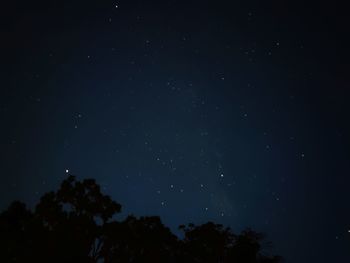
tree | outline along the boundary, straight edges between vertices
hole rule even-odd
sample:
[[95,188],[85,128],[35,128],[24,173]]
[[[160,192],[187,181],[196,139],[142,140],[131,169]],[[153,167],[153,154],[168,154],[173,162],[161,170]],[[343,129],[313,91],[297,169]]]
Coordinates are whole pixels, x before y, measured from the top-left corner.
[[129,263],[164,262],[175,263],[179,262],[228,263],[280,263],[282,258],[275,256],[268,256],[262,253],[262,245],[263,235],[248,229],[237,235],[232,232],[230,228],[225,228],[221,225],[210,222],[197,226],[193,224],[179,226],[184,233],[184,238],[180,239],[176,236],[163,224],[158,216],[142,217],[129,216],[120,222],[112,218],[121,211],[121,205],[114,201],[108,196],[101,193],[99,185],[92,179],[77,181],[75,177],[70,176],[61,183],[60,189],[44,194],[33,212],[26,208],[25,204],[15,201],[4,211],[0,215],[0,262],[31,262],[42,263],[46,262],[61,263],[71,263],[75,262],[92,263],[102,262],[107,263]]
[[128,216],[122,223],[114,222],[106,226],[107,227],[105,244],[103,248],[103,251],[105,262],[170,262],[175,255],[174,255],[178,241],[177,237],[171,233],[170,229],[163,225],[159,217],[155,216],[137,218],[133,216]]
[[282,257],[264,255],[262,252],[262,248],[261,244],[264,239],[264,235],[256,232],[250,229],[244,230],[241,234],[237,235],[232,232],[230,228],[225,228],[220,224],[216,224],[212,222],[208,222],[208,223],[197,226],[190,224],[187,227],[181,224],[180,229],[184,231],[185,237],[183,241],[184,243],[185,258],[186,262],[208,262],[255,263],[277,263],[282,261]]
[[31,235],[31,230],[33,227],[33,215],[30,210],[26,208],[25,204],[17,201],[15,201],[9,206],[7,210],[0,214],[0,231],[1,235],[0,244],[1,257],[3,262],[23,262],[28,257],[30,253]]
[[95,180],[87,179],[81,182],[76,180],[74,176],[70,176],[62,182],[60,189],[56,192],[51,192],[44,195],[41,199],[35,210],[35,214],[42,224],[48,234],[47,241],[44,245],[49,257],[53,256],[57,262],[97,262],[100,257],[100,251],[104,240],[103,230],[110,219],[117,213],[121,212],[121,205],[115,202],[108,196],[101,193],[99,185],[96,184]]
[[184,231],[185,237],[183,241],[184,246],[185,258],[189,262],[226,262],[227,256],[227,251],[232,245],[235,238],[235,235],[231,232],[229,228],[225,228],[220,224],[214,224],[213,222],[209,222],[202,225],[196,226],[193,224],[189,224],[187,227],[182,224],[179,228]]

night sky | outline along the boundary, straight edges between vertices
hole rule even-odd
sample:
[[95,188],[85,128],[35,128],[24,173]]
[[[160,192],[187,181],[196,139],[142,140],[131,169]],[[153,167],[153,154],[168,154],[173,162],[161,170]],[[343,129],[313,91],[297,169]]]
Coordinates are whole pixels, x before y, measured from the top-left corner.
[[1,156],[0,208],[4,209],[12,200],[20,199],[32,207],[44,192],[56,189],[68,173],[81,178],[95,178],[105,192],[123,205],[123,215],[160,215],[164,223],[176,231],[177,226],[184,223],[203,223],[210,220],[227,225],[237,232],[248,226],[266,233],[273,244],[273,251],[293,263],[320,262],[350,262],[350,108],[348,44],[349,27],[345,7],[329,3],[301,3],[282,1],[136,1],[132,0],[108,1],[14,1],[1,6],[0,136]]

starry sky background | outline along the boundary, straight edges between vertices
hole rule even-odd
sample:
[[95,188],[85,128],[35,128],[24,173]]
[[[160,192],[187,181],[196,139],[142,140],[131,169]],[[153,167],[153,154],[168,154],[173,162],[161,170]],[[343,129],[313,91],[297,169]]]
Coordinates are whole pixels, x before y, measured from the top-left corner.
[[105,191],[123,205],[123,215],[160,215],[165,224],[174,230],[181,223],[202,223],[210,220],[230,226],[237,232],[248,226],[267,233],[274,246],[273,251],[285,257],[287,262],[350,262],[350,185],[349,63],[347,51],[348,19],[343,6],[329,3],[295,3],[282,1],[140,1],[35,1],[5,3],[1,9],[1,66],[0,123],[1,160],[0,208],[4,209],[13,199],[20,199],[33,206],[43,193],[57,188],[69,171],[80,179],[94,177]]

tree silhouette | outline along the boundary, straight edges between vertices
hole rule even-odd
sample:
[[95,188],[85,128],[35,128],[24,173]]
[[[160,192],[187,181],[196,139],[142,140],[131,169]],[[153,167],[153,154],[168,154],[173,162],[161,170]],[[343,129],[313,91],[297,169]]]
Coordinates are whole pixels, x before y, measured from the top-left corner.
[[30,252],[30,234],[32,231],[32,227],[33,215],[26,207],[22,202],[14,201],[8,208],[8,209],[0,214],[0,229],[1,237],[0,241],[1,257],[4,262],[23,262],[28,256]]
[[228,228],[224,229],[222,225],[209,222],[200,226],[196,226],[193,224],[189,224],[187,227],[182,224],[179,228],[183,230],[185,234],[185,237],[183,241],[184,245],[185,257],[186,262],[225,262],[227,257],[226,253],[227,249],[231,246],[234,238],[234,235],[230,232]]
[[121,205],[114,201],[108,196],[101,193],[99,185],[92,179],[77,181],[75,177],[69,176],[56,192],[50,192],[43,195],[33,212],[26,208],[25,204],[15,201],[4,211],[0,215],[0,262],[57,262],[118,263],[168,262],[239,263],[276,263],[281,262],[281,258],[277,256],[267,256],[262,251],[263,235],[248,229],[237,235],[232,232],[230,228],[225,228],[221,225],[210,222],[197,226],[193,224],[179,226],[184,233],[184,238],[180,239],[172,233],[168,227],[164,226],[159,217],[155,216],[138,218],[130,216],[120,222],[112,218],[121,211]]
[[[117,213],[121,212],[121,205],[115,202],[108,196],[101,193],[99,185],[92,179],[88,179],[81,182],[77,181],[74,176],[69,176],[61,185],[60,189],[56,192],[51,192],[44,195],[41,199],[35,210],[36,217],[43,223],[43,227],[49,232],[48,246],[45,251],[50,251],[49,256],[55,255],[56,262],[97,262],[100,257],[100,252],[104,238],[103,230],[110,219]],[[68,252],[70,253],[62,253],[62,251]]]
[[197,226],[190,224],[188,226],[182,225],[179,228],[184,231],[185,237],[183,241],[185,254],[184,262],[239,262],[246,263],[267,262],[265,263],[281,262],[281,257],[271,257],[261,254],[261,242],[265,237],[261,234],[248,229],[237,235],[232,232],[230,228],[225,228],[220,224],[216,224],[212,222],[208,222],[208,223]]
[[170,229],[164,226],[161,222],[160,218],[155,216],[151,217],[142,217],[138,219],[133,216],[128,216],[122,223],[115,222],[108,224],[105,233],[107,233],[106,240],[103,250],[103,257],[106,262],[171,262],[175,255],[176,248],[178,241],[177,237],[171,233]]

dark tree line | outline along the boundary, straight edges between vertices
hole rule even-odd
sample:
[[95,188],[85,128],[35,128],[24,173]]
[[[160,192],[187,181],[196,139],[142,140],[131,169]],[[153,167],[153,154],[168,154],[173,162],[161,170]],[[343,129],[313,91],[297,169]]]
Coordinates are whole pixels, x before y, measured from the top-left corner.
[[276,263],[281,262],[281,258],[277,256],[269,256],[264,253],[261,245],[264,238],[262,234],[249,230],[244,231],[238,235],[233,233],[230,229],[211,222],[198,226],[191,224],[178,227],[184,232],[184,238],[180,239],[164,226],[158,216],[136,218],[132,215],[121,221],[115,221],[112,217],[121,211],[121,205],[114,201],[108,196],[101,193],[99,185],[92,179],[77,181],[72,175],[63,181],[58,191],[45,194],[33,211],[26,208],[25,204],[15,201],[4,211],[0,215],[0,262],[73,263],[82,262],[94,263],[101,262],[109,263],[126,262],[140,263],[145,262],[174,262],[193,263],[197,262],[224,263]]

